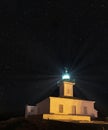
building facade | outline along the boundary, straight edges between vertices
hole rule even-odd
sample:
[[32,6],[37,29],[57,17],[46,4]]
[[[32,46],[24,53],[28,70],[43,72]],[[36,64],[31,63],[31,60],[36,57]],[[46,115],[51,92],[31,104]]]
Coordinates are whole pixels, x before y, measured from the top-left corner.
[[59,84],[60,92],[60,93],[59,97],[49,97],[46,99],[45,99],[39,103],[35,106],[26,105],[25,117],[27,117],[33,115],[42,115],[43,119],[63,120],[83,120],[90,121],[92,117],[93,118],[97,118],[98,116],[97,111],[94,107],[95,101],[90,101],[86,100],[78,99],[73,96],[73,88],[75,84],[76,83],[64,81]]

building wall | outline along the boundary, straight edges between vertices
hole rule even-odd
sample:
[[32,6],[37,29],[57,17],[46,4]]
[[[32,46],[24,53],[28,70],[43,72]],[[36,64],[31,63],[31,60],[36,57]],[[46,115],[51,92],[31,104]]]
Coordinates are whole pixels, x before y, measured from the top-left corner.
[[62,83],[59,87],[60,91],[59,89],[59,96],[62,97],[64,96],[64,87]]
[[50,102],[49,98],[46,99],[37,104],[37,114],[49,113],[49,109],[50,105],[49,106]]
[[29,116],[33,115],[37,115],[37,106],[33,106],[27,105],[25,109],[25,118],[27,118]]
[[79,121],[85,121],[83,122],[88,121],[92,120],[91,119],[90,116],[86,116],[74,115],[62,115],[58,114],[60,115],[54,114],[43,114],[43,119],[49,119],[54,120],[58,120],[67,121],[65,120],[70,121],[74,121],[72,120],[76,121],[74,120]]
[[73,115],[71,114],[76,115],[90,115],[92,117],[97,117],[97,112],[94,108],[94,103],[96,102],[92,101],[81,100],[75,99],[64,98],[54,97],[50,97],[50,113],[59,114],[69,114]]

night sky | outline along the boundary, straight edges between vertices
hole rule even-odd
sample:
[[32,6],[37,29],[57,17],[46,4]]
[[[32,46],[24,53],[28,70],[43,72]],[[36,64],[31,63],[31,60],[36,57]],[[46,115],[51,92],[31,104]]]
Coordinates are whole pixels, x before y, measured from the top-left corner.
[[4,116],[9,115],[19,115],[24,114],[24,109],[26,104],[34,105],[38,102],[54,93],[56,96],[58,93],[58,88],[56,84],[60,79],[64,69],[64,67],[68,67],[71,74],[76,80],[75,93],[76,97],[97,101],[95,107],[100,111],[102,115],[108,116],[108,12],[108,0],[74,0],[65,0],[67,1],[59,0],[32,0],[12,1],[4,0],[0,2],[0,115]]

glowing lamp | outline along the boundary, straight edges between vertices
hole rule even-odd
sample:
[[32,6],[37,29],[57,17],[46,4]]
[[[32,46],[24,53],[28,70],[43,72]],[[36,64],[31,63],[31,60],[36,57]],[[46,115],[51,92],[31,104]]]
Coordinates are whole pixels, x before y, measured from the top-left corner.
[[68,74],[64,74],[62,77],[63,80],[68,79],[69,80],[70,79],[70,75]]
[[70,80],[70,76],[67,70],[65,70],[65,72],[62,76],[62,80]]

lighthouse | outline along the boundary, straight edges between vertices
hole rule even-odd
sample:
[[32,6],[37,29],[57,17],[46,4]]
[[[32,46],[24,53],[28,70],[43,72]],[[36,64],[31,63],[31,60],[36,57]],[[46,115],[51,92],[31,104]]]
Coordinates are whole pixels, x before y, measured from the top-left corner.
[[75,82],[74,80],[69,77],[71,77],[67,70],[68,69],[66,69],[62,76],[62,80],[57,83],[57,85],[59,88],[59,95],[58,97],[54,97],[50,96],[37,104],[34,106],[27,105],[25,109],[25,116],[26,118],[30,116],[37,116],[37,115],[43,118],[43,119],[58,120],[82,121],[91,121],[91,118],[97,118],[98,116],[97,111],[94,106],[95,105],[95,101],[91,101],[77,98],[78,97],[74,97],[73,91],[74,91]]

